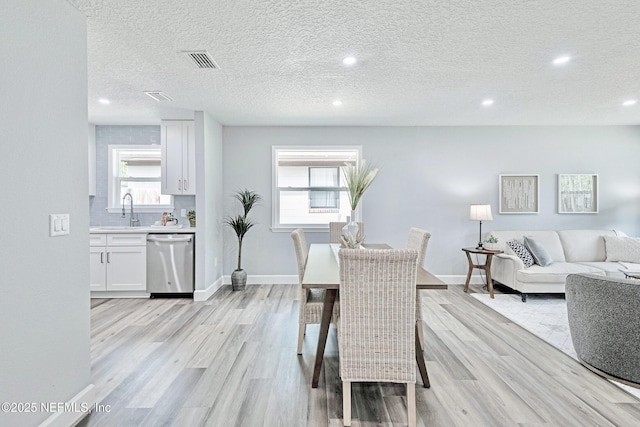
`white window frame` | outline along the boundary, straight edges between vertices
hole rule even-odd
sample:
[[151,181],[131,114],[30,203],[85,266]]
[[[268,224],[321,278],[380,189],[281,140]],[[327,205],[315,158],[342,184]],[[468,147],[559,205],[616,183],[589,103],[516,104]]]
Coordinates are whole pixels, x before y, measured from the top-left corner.
[[[107,175],[108,183],[107,187],[108,193],[107,207],[106,210],[110,213],[122,213],[122,199],[117,195],[119,187],[116,183],[120,179],[118,175],[119,168],[114,154],[114,150],[135,150],[137,149],[142,150],[157,149],[161,153],[161,145],[108,145],[108,171]],[[170,196],[171,203],[162,205],[138,205],[134,204],[134,212],[141,213],[160,213],[174,211],[174,197]],[[138,178],[132,180],[136,181],[156,181],[161,180],[161,176],[159,179],[153,178]],[[130,203],[128,199],[124,207],[128,214]]]
[[[277,180],[278,176],[278,153],[280,150],[295,151],[307,151],[311,152],[324,151],[332,151],[357,152],[356,164],[363,159],[362,150],[362,146],[352,146],[342,145],[338,146],[328,145],[299,146],[295,145],[274,145],[272,148],[272,225],[271,230],[275,232],[290,232],[298,228],[302,228],[307,232],[324,232],[328,231],[328,224],[281,224],[279,219],[280,205],[280,201],[279,192],[285,188],[279,188]],[[361,208],[363,203],[360,203],[356,209],[356,214],[358,218],[362,218]],[[299,189],[301,191],[308,191],[308,187],[300,188],[286,188],[286,191]],[[320,191],[324,188],[313,188]],[[339,183],[343,184],[342,176]],[[339,187],[345,190],[346,187]]]

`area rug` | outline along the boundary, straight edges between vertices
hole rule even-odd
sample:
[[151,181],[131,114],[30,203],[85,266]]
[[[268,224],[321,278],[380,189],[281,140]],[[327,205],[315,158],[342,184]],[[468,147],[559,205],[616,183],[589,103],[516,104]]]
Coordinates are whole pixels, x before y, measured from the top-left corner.
[[[553,294],[530,296],[524,304],[519,294],[495,294],[495,298],[491,299],[489,294],[474,293],[470,294],[479,301],[568,355],[577,360],[577,357],[571,339],[568,322],[566,303],[563,295]],[[612,381],[616,385],[637,397],[640,398],[640,390]]]

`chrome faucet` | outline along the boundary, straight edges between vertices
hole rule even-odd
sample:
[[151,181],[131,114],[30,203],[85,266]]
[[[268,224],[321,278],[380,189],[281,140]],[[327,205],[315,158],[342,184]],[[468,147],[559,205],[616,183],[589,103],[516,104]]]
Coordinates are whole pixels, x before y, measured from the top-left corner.
[[127,193],[123,196],[122,203],[122,217],[124,218],[126,217],[125,206],[125,201],[128,195],[130,199],[130,221],[129,226],[132,227],[136,226],[139,221],[139,219],[135,218],[134,214],[133,203],[133,198],[131,194],[132,193]]

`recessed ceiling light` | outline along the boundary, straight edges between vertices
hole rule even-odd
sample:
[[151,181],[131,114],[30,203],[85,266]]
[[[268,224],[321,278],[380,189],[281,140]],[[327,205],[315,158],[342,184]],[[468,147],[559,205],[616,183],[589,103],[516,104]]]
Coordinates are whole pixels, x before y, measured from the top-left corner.
[[555,58],[552,62],[555,65],[562,65],[568,63],[571,59],[571,57],[566,55]]
[[342,105],[342,101],[338,100],[334,100],[332,103],[333,106],[338,107]]
[[110,102],[108,99],[104,98],[100,98],[98,101],[99,103],[107,105],[111,103]]
[[494,101],[493,99],[486,99],[482,101],[482,105],[485,106],[489,106],[493,105]]
[[631,100],[627,100],[622,103],[623,106],[632,106],[636,104],[637,102],[637,100],[633,99],[629,99]]
[[351,56],[347,56],[342,61],[345,66],[350,66],[354,65],[357,61],[357,60],[355,57]]

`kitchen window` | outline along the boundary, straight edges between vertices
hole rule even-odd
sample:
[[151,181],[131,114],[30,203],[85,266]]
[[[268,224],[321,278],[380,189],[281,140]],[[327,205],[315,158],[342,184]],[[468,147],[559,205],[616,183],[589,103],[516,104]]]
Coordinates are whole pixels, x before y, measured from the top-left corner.
[[[134,210],[138,212],[161,212],[173,210],[173,199],[171,195],[165,195],[161,193],[161,146],[149,145],[109,145],[108,152],[108,183],[109,200],[108,211],[113,214],[122,212],[123,198],[127,193],[132,194]],[[128,211],[130,202],[128,198],[124,206]]]
[[343,176],[342,169],[345,164],[356,164],[361,156],[361,147],[345,146],[274,146],[272,150],[273,158],[273,195],[272,230],[277,231],[288,231],[301,227],[309,231],[328,229],[328,223],[334,221],[345,221],[350,212],[350,206],[346,189],[343,185]]

